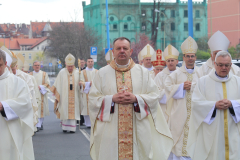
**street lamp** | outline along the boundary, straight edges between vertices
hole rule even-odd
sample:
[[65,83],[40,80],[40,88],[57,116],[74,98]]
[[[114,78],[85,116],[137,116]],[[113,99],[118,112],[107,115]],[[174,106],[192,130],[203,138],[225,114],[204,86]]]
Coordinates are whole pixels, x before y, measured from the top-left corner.
[[[167,18],[166,14],[163,12],[158,11],[160,10],[155,9],[155,12],[160,13],[160,16],[162,14]],[[164,50],[165,48],[165,21],[163,21],[164,23]],[[160,29],[158,27],[155,29]]]

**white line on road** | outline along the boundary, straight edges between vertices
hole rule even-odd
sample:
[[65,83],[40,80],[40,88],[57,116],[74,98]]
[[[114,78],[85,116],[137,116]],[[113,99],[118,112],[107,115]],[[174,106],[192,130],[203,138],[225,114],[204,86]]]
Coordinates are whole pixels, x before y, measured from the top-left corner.
[[49,97],[47,98],[53,103],[55,103],[55,99],[53,99]]
[[90,140],[90,135],[83,129],[79,129],[86,138],[89,142]]

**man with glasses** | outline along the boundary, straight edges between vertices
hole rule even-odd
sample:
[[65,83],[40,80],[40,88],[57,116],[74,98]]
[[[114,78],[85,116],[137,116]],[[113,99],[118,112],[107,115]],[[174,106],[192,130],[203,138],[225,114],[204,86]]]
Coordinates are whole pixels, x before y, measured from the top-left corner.
[[33,64],[33,67],[34,71],[30,73],[31,76],[32,74],[35,78],[37,82],[38,88],[41,96],[40,97],[41,103],[38,104],[38,118],[39,116],[38,122],[36,126],[38,129],[39,130],[43,130],[43,125],[44,117],[49,115],[48,99],[47,95],[50,91],[49,87],[50,83],[48,75],[46,72],[40,70],[40,63],[39,61],[35,61]]
[[166,109],[167,109],[167,105],[172,102],[172,97],[167,103],[167,99],[165,91],[165,81],[168,75],[169,75],[177,69],[176,65],[178,64],[178,60],[179,52],[176,48],[171,45],[168,45],[164,51],[163,54],[163,56],[166,62],[167,67],[161,72],[157,74],[154,80],[160,91],[160,105],[162,109],[164,114],[167,121],[168,123],[169,116]]
[[[212,35],[208,42],[209,47],[211,51],[211,58],[208,59],[205,64],[204,64],[198,69],[197,74],[201,77],[209,74],[214,67],[214,63],[216,55],[219,51],[227,51],[230,44],[230,42],[226,36],[220,31],[218,31]],[[231,72],[235,75],[240,76],[240,71],[239,67],[233,64],[232,63],[230,72]]]
[[182,67],[170,74],[166,79],[165,84],[165,89],[167,94],[168,100],[171,96],[173,98],[172,105],[167,105],[169,112],[170,117],[168,123],[170,127],[170,131],[171,131],[174,142],[174,146],[170,155],[169,160],[173,160],[177,159],[178,160],[182,159],[187,160],[191,160],[191,159],[186,149],[187,145],[188,136],[189,128],[189,121],[191,113],[191,101],[192,93],[196,84],[198,80],[198,77],[196,73],[197,69],[195,65],[196,55],[198,47],[197,44],[193,38],[189,36],[181,45],[181,49],[183,53],[183,61],[186,63],[183,63]]
[[236,160],[240,159],[239,149],[240,139],[239,133],[240,123],[240,78],[230,72],[232,63],[231,62],[231,55],[225,51],[221,51],[217,53],[214,64],[215,68],[206,76],[200,78],[197,84],[193,93],[192,100],[192,115],[189,124],[189,137],[187,147],[189,153],[191,157],[195,160]]

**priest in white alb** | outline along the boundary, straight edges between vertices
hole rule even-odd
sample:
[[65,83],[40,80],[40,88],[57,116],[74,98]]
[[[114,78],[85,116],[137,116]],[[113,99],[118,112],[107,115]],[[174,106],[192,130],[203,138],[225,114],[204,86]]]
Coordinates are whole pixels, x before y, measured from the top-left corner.
[[71,54],[70,53],[65,57],[65,62],[66,68],[61,69],[51,89],[51,90],[54,94],[56,98],[54,106],[54,113],[56,114],[57,118],[61,120],[61,124],[63,132],[71,131],[69,132],[71,133],[75,133],[76,131],[76,120],[80,120],[80,88],[79,84],[80,80],[80,76],[79,72],[75,67],[75,57]]
[[36,126],[37,126],[38,130],[43,130],[43,125],[44,117],[50,115],[49,111],[48,100],[48,93],[50,93],[50,83],[49,78],[47,73],[41,70],[40,69],[40,63],[39,61],[35,61],[33,64],[33,67],[34,71],[30,73],[36,80],[38,87],[38,94],[40,94],[40,103],[38,103],[38,118],[39,116],[38,122]]
[[186,63],[183,63],[182,67],[172,73],[166,78],[165,83],[165,88],[167,95],[167,100],[173,98],[172,105],[167,105],[169,112],[170,117],[168,121],[174,142],[174,147],[172,148],[172,152],[168,160],[192,160],[188,153],[186,149],[189,129],[189,123],[191,112],[191,101],[192,93],[196,84],[198,80],[198,77],[196,73],[197,68],[195,65],[196,55],[198,47],[197,44],[193,38],[189,36],[181,45],[181,49],[183,53],[183,61]]
[[130,46],[131,41],[124,37],[120,37],[115,40],[113,44],[113,48],[114,60],[108,65],[100,69],[95,76],[89,95],[89,114],[92,122],[90,145],[90,155],[93,160],[167,160],[171,150],[173,143],[169,129],[159,104],[159,93],[158,89],[150,75],[148,70],[134,62],[130,57],[133,51]]
[[[167,105],[172,105],[173,98],[170,98],[167,102],[167,98],[165,88],[165,81],[168,75],[169,75],[177,69],[176,65],[178,64],[178,60],[179,52],[176,48],[169,44],[165,49],[163,53],[163,56],[165,60],[165,62],[167,66],[168,67],[164,68],[162,72],[158,73],[154,79],[155,82],[159,89],[160,93],[160,100],[159,102],[162,109],[165,117],[168,123],[169,116],[171,114],[169,113],[170,111],[169,109],[167,113]],[[171,109],[171,107],[168,108]]]
[[240,78],[230,72],[231,67],[232,63],[231,55],[226,51],[221,51],[216,54],[214,65],[216,67],[206,76],[200,78],[197,84],[193,93],[192,100],[192,110],[187,148],[189,154],[193,160],[239,160],[240,158],[240,111]]
[[80,94],[82,102],[81,109],[81,115],[83,115],[84,116],[85,126],[90,127],[91,127],[91,122],[89,116],[89,100],[88,95],[91,88],[92,82],[98,70],[93,67],[94,66],[94,62],[92,58],[88,58],[87,61],[87,65],[86,69],[85,69],[81,71],[80,80],[81,92]]
[[[6,54],[8,54],[3,52],[5,51],[0,50],[0,109],[0,129],[1,127],[0,136],[0,160],[35,160],[34,155],[32,141],[32,135],[34,134],[33,119],[33,111],[29,94],[29,90],[27,84],[23,80],[12,74],[10,72],[6,66],[7,62],[6,61]],[[10,60],[8,63],[9,67],[11,65]]]
[[154,79],[159,72],[160,72],[165,68],[166,64],[166,63],[162,55],[162,52],[159,48],[156,52],[156,60],[151,62],[154,68],[153,70],[154,72],[152,75],[151,73],[151,77]]
[[[214,70],[214,65],[215,57],[218,52],[222,50],[223,51],[227,51],[230,44],[230,42],[226,36],[220,31],[215,32],[210,38],[208,42],[208,45],[211,51],[211,58],[208,59],[205,64],[202,65],[197,72],[197,73],[199,76],[200,77],[204,76],[210,73],[213,68]],[[234,64],[233,65],[232,63],[230,72],[231,72],[235,75],[240,76],[240,68]]]

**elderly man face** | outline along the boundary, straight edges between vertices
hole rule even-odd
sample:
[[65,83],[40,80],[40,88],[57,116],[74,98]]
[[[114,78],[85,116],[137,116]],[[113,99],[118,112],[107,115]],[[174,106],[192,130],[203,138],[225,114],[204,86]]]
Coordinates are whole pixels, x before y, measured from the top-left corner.
[[33,68],[35,72],[39,72],[41,65],[40,67],[40,62],[36,62],[33,64]]
[[66,67],[69,73],[72,73],[74,69],[74,65],[66,65]]
[[172,71],[176,70],[176,65],[178,64],[178,60],[174,59],[175,58],[171,58],[166,60],[166,64],[169,70]]
[[143,59],[143,65],[147,68],[151,68],[152,67],[151,58],[152,57],[147,57]]
[[227,76],[230,71],[232,63],[231,62],[231,58],[228,56],[219,56],[218,58],[217,56],[216,62],[214,62],[215,67],[217,75],[224,78],[225,77]]
[[154,67],[155,76],[156,75],[164,69],[164,67],[162,66],[158,66]]
[[17,65],[13,66],[15,67],[11,67],[13,74],[16,75]]

